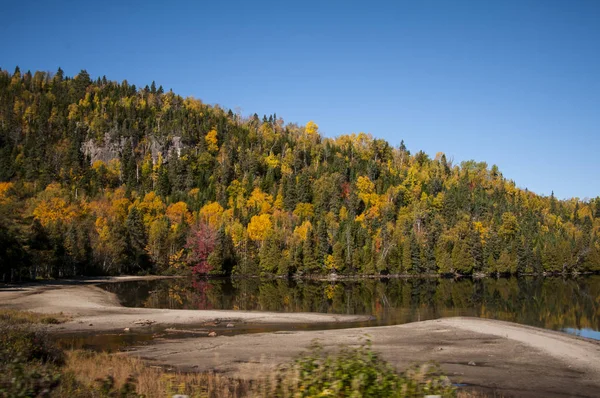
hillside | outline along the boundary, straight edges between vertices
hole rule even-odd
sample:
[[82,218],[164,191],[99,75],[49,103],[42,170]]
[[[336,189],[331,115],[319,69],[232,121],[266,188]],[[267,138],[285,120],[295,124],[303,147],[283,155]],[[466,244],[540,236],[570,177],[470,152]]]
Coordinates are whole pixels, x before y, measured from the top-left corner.
[[3,280],[88,274],[153,273],[177,272],[298,275],[335,273],[340,274],[489,274],[600,271],[600,199],[562,201],[516,188],[515,182],[506,180],[496,166],[470,161],[455,166],[441,152],[433,159],[423,152],[411,154],[402,143],[398,148],[364,133],[328,138],[321,136],[315,123],[300,126],[286,123],[276,115],[243,117],[228,110],[168,92],[154,84],[141,88],[100,78],[93,82],[85,70],[70,79],[60,69],[53,75],[44,72],[24,73],[17,71],[0,71],[0,274]]

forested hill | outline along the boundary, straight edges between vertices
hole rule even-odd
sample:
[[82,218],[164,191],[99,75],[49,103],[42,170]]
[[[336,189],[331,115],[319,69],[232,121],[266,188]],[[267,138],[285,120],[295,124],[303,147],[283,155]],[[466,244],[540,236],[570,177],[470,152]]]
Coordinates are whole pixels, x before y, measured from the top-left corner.
[[59,69],[55,74],[0,71],[0,276],[5,280],[32,277],[54,277],[84,274],[154,273],[175,272],[300,275],[315,274],[444,274],[575,272],[600,271],[600,199],[562,201],[517,188],[494,167],[472,161],[454,165],[441,152],[433,159],[423,152],[411,154],[402,143],[398,148],[364,133],[328,138],[322,137],[315,122],[302,126],[286,124],[277,115],[242,117],[228,110],[152,86],[143,88],[102,78],[95,81],[84,71],[70,79]]

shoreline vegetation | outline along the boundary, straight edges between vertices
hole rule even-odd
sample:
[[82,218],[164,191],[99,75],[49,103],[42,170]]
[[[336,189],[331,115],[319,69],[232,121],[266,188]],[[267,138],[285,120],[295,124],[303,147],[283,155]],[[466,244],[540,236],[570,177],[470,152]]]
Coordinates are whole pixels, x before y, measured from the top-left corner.
[[564,199],[532,193],[504,177],[497,166],[471,160],[455,164],[442,151],[433,156],[361,132],[327,138],[312,121],[303,126],[285,122],[275,114],[243,116],[217,105],[208,105],[192,97],[184,98],[153,83],[143,88],[90,75],[84,70],[72,78],[62,72],[25,72],[17,68],[12,72],[0,69],[0,279],[5,282],[86,275],[154,274],[245,275],[423,275],[432,274],[451,275],[577,273],[600,272],[600,197]]
[[233,280],[238,279],[292,280],[339,281],[369,279],[415,279],[424,278],[457,279],[469,278],[476,279],[490,278],[495,279],[503,279],[517,277],[564,277],[562,278],[596,275],[600,275],[600,271],[592,271],[584,272],[576,271],[562,272],[523,273],[518,275],[489,273],[457,274],[444,274],[434,273],[412,274],[407,273],[395,274],[302,274],[287,275],[267,274],[232,275],[188,273],[170,274],[151,274],[107,276],[90,276],[78,275],[62,278],[38,278],[34,280],[26,278],[9,282],[0,282],[0,287],[32,286],[50,283],[66,284],[73,283],[86,283],[90,284],[103,283],[116,283],[128,281],[163,279],[175,279],[192,278],[203,280],[229,278]]

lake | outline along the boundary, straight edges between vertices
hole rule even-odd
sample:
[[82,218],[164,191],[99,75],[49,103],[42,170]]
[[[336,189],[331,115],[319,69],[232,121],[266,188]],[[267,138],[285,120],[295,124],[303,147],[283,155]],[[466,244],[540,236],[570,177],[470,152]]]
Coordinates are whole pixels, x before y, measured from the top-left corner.
[[[600,340],[600,275],[571,278],[548,277],[544,278],[456,279],[426,278],[392,279],[367,279],[334,281],[318,281],[256,278],[174,279],[104,284],[103,288],[116,294],[124,306],[135,307],[202,310],[211,309],[290,312],[313,312],[343,314],[364,314],[373,316],[373,321],[354,326],[392,325],[425,320],[456,316],[467,316],[497,319],[570,333]],[[349,325],[323,325],[319,328],[344,327]],[[260,328],[246,332],[266,330]]]

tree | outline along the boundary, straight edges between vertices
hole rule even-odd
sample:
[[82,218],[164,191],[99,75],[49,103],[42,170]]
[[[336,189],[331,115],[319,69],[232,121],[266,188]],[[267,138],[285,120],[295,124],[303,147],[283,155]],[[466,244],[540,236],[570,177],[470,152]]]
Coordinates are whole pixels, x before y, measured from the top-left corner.
[[303,242],[302,248],[303,264],[303,268],[305,271],[311,273],[320,271],[320,265],[317,256],[315,252],[315,245],[316,235],[313,228],[308,229],[308,236]]
[[409,152],[403,140],[397,149],[365,132],[332,138],[322,137],[313,121],[301,126],[270,115],[245,118],[236,112],[164,91],[155,81],[140,90],[126,81],[116,82],[103,77],[92,80],[85,70],[72,79],[59,70],[52,78],[47,72],[23,73],[18,68],[12,73],[0,69],[0,216],[4,243],[15,247],[2,248],[5,278],[63,276],[81,273],[115,273],[145,270],[160,272],[182,267],[194,258],[187,242],[201,224],[217,234],[212,252],[189,266],[212,272],[254,274],[262,272],[283,274],[332,272],[347,273],[499,273],[548,272],[569,273],[597,269],[593,262],[600,246],[600,198],[562,200],[537,195],[504,178],[498,167],[470,160],[456,165],[441,152],[432,160],[424,151]]
[[224,211],[223,207],[219,203],[215,202],[210,202],[201,208],[199,213],[201,218],[204,223],[206,223],[216,230],[221,224]]
[[136,206],[131,206],[125,225],[127,230],[129,247],[129,251],[132,263],[139,269],[148,269],[149,259],[145,250],[147,243],[147,239],[146,232],[144,227],[142,215]]
[[461,274],[467,275],[472,273],[474,264],[474,260],[470,252],[468,244],[465,240],[459,239],[454,245],[452,252],[452,262],[456,271]]
[[317,224],[317,247],[318,257],[320,261],[324,261],[326,257],[330,252],[330,247],[328,234],[326,222],[322,221]]
[[281,257],[281,249],[279,240],[273,231],[270,231],[266,237],[264,245],[260,248],[259,256],[260,260],[259,264],[262,272],[273,274],[275,273],[284,274],[286,270]]
[[165,213],[171,224],[172,225],[180,224],[184,223],[188,225],[192,223],[192,216],[189,211],[186,203],[182,201],[175,203],[168,206]]
[[255,241],[263,242],[268,234],[272,228],[272,224],[270,215],[266,214],[262,214],[257,216],[253,216],[247,228],[249,238]]
[[215,247],[217,237],[215,232],[208,224],[200,223],[191,228],[187,241],[186,246],[188,253],[187,261],[192,267],[193,274],[199,274],[203,275],[211,273],[213,270],[213,265],[208,260]]
[[414,232],[410,232],[404,239],[403,244],[403,251],[402,264],[405,271],[411,273],[415,274],[421,272],[421,266],[420,251],[418,243],[415,236]]
[[207,150],[212,153],[216,153],[219,149],[218,144],[217,132],[214,128],[207,133],[205,137],[205,141],[207,146]]

